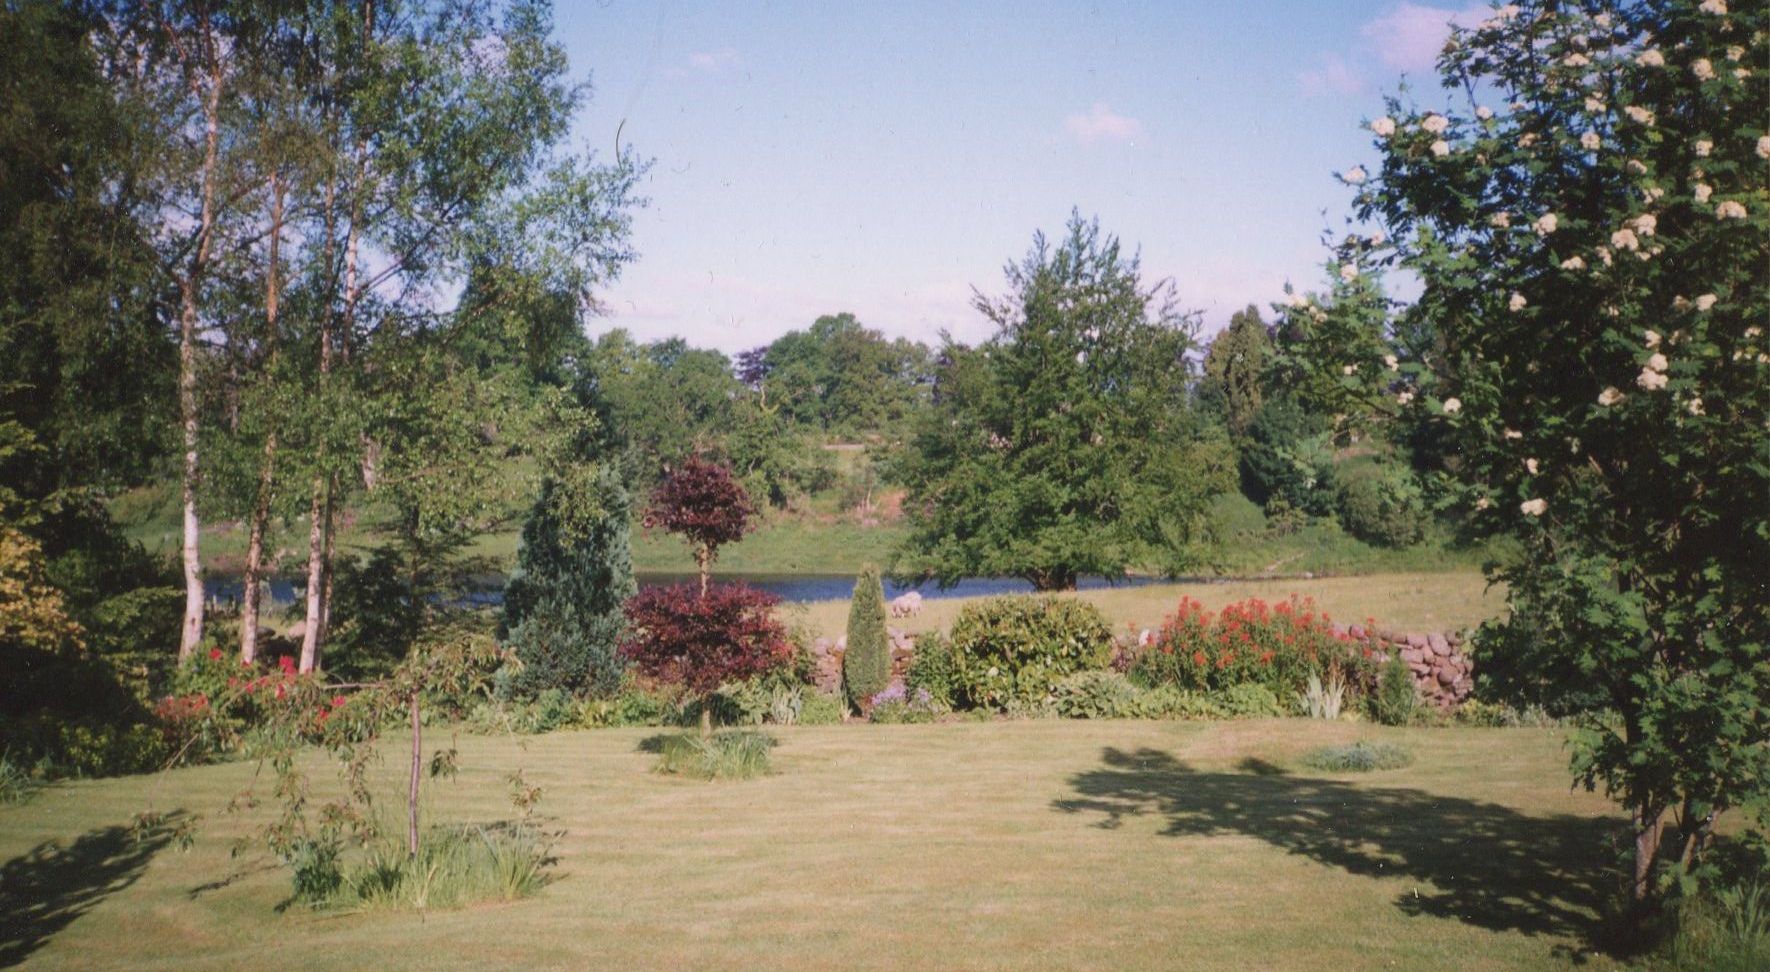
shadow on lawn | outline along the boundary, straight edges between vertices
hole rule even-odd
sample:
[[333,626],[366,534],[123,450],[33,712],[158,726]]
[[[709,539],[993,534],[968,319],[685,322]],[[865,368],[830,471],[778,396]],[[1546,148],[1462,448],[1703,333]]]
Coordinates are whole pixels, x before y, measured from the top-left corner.
[[1409,789],[1355,784],[1340,780],[1292,776],[1268,762],[1244,761],[1239,772],[1206,772],[1193,769],[1165,752],[1146,748],[1131,752],[1108,747],[1103,754],[1104,766],[1072,777],[1076,797],[1055,801],[1054,807],[1068,813],[1103,813],[1100,828],[1115,829],[1127,818],[1158,814],[1166,819],[1165,836],[1246,835],[1357,875],[1406,877],[1423,883],[1400,894],[1395,905],[1406,913],[1451,917],[1481,928],[1572,936],[1589,942],[1598,937],[1604,902],[1620,877],[1604,864],[1613,821],[1568,815],[1532,817],[1503,806]]
[[175,838],[174,824],[181,814],[173,814],[159,825],[145,830],[119,825],[90,831],[65,846],[56,841],[46,841],[27,853],[0,866],[0,968],[17,966],[54,936],[106,898],[130,886],[142,875],[151,859]]

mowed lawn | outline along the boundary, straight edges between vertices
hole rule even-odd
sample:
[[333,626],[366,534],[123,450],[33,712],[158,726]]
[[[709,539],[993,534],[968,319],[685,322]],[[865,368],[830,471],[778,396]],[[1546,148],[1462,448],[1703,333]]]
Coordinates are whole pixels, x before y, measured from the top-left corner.
[[[509,818],[504,775],[518,766],[545,790],[539,809],[558,833],[556,879],[535,898],[450,911],[337,914],[285,908],[289,876],[258,854],[230,859],[229,844],[261,816],[226,814],[224,804],[254,778],[251,764],[211,766],[146,777],[59,785],[0,812],[4,934],[0,962],[35,969],[1225,969],[1535,969],[1574,966],[1611,876],[1604,839],[1620,818],[1605,800],[1569,789],[1562,733],[1528,729],[1393,729],[1301,719],[1218,723],[1036,721],[779,729],[775,775],[747,782],[708,783],[658,776],[639,744],[656,730],[599,730],[520,739],[461,737],[461,778],[428,785],[428,819],[445,823]],[[1404,742],[1418,757],[1412,768],[1361,776],[1300,770],[1296,758],[1314,745],[1365,738]],[[202,816],[191,850],[128,840],[122,828],[146,808]],[[1586,956],[1581,968],[1610,968],[1609,959]],[[400,760],[390,743],[388,784]]]

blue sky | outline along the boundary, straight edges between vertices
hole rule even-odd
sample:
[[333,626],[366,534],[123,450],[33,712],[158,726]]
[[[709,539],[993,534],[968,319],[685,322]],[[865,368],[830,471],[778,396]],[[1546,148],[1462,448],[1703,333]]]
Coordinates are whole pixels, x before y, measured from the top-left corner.
[[1451,18],[1479,19],[1486,5],[1335,2],[964,3],[707,3],[601,0],[558,5],[558,30],[577,74],[591,73],[595,91],[576,134],[606,157],[620,139],[656,161],[642,189],[652,203],[635,217],[633,241],[641,256],[603,296],[608,312],[589,329],[627,328],[645,340],[673,335],[730,352],[764,343],[825,313],[852,311],[870,328],[932,342],[943,328],[966,342],[987,337],[991,328],[968,304],[972,286],[997,294],[1003,264],[1024,254],[1036,229],[1056,233],[1073,206],[1142,254],[1145,278],[1172,277],[1184,305],[1203,310],[1208,333],[1242,305],[1278,300],[1286,280],[1312,288],[1321,278],[1323,231],[1341,231],[1351,194],[1332,174],[1375,156],[1360,121],[1383,113],[1383,98],[1409,76],[1424,103],[1442,99],[1430,69]]

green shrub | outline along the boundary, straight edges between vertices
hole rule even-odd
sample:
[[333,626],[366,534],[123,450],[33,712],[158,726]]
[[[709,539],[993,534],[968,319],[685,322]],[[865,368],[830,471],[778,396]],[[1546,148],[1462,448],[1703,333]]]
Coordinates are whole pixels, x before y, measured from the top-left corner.
[[771,735],[751,730],[724,730],[708,736],[691,733],[674,734],[663,738],[659,747],[660,758],[656,768],[659,773],[683,775],[705,780],[747,779],[763,775],[769,771],[770,751],[777,741]]
[[1057,713],[1065,718],[1104,719],[1142,718],[1148,714],[1142,691],[1121,673],[1107,671],[1083,671],[1065,677],[1053,687],[1053,703]]
[[755,726],[765,724],[790,725],[798,722],[804,703],[805,687],[776,675],[765,675],[723,685],[713,695],[716,720],[722,724]]
[[1229,718],[1260,718],[1284,715],[1284,708],[1275,694],[1266,686],[1255,683],[1244,683],[1213,693],[1212,699]]
[[846,712],[845,701],[836,696],[808,690],[803,696],[798,717],[798,724],[808,726],[839,724]]
[[1530,704],[1520,708],[1500,703],[1485,702],[1475,699],[1469,699],[1458,706],[1453,715],[1457,724],[1484,727],[1511,728],[1559,728],[1567,725],[1567,720],[1555,717],[1540,706]]
[[1361,540],[1377,546],[1396,548],[1409,546],[1422,541],[1429,521],[1420,487],[1407,469],[1390,464],[1364,463],[1340,471],[1338,501],[1340,521],[1348,533]]
[[1229,714],[1218,702],[1208,695],[1185,690],[1172,685],[1163,685],[1144,691],[1141,702],[1147,717],[1186,720],[1211,720],[1227,718]]
[[1397,650],[1392,652],[1390,658],[1382,667],[1375,694],[1372,698],[1372,715],[1380,723],[1397,726],[1410,724],[1414,719],[1419,706],[1417,689],[1412,672]]
[[1403,768],[1413,763],[1413,756],[1406,748],[1390,743],[1368,743],[1361,741],[1350,744],[1322,747],[1311,751],[1302,757],[1301,763],[1308,768],[1329,772],[1362,772]]
[[863,569],[854,586],[847,625],[847,634],[842,673],[844,689],[850,704],[864,712],[870,710],[872,698],[886,687],[891,677],[890,647],[886,627],[886,611],[879,571],[869,564]]
[[951,630],[952,662],[956,700],[966,705],[1006,710],[1013,702],[1023,708],[1047,699],[1058,680],[1074,672],[1106,669],[1112,650],[1112,629],[1094,604],[1073,598],[1047,595],[998,597],[965,606]]
[[918,692],[925,693],[934,704],[951,708],[955,699],[955,669],[950,641],[941,633],[931,632],[918,637],[905,676],[906,689],[912,696]]

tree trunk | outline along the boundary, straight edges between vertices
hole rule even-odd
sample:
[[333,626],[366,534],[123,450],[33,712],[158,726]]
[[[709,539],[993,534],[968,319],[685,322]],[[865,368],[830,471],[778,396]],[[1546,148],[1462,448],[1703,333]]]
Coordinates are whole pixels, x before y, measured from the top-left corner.
[[411,756],[408,797],[408,815],[407,838],[409,856],[415,859],[419,849],[419,794],[421,774],[421,751],[422,741],[419,692],[414,689],[410,698]]
[[712,710],[711,695],[703,699],[700,716],[700,726],[702,739],[710,739],[712,732]]
[[[258,635],[263,566],[263,548],[271,501],[278,441],[275,419],[270,418],[262,455],[246,558],[241,623],[241,657],[248,665],[257,661]],[[265,310],[267,355],[265,371],[273,382],[279,346],[278,322],[280,298],[279,253],[283,216],[283,188],[274,169],[269,178],[271,201],[271,232],[269,240]]]
[[331,510],[331,496],[326,476],[320,475],[314,478],[310,510],[303,641],[299,669],[303,674],[319,669],[325,623],[325,592],[327,581],[325,565],[330,542]]
[[205,146],[200,178],[201,206],[196,244],[180,283],[179,407],[184,453],[182,468],[182,563],[186,595],[178,658],[181,665],[194,656],[203,634],[205,600],[200,557],[200,525],[196,509],[196,493],[199,470],[196,356],[200,293],[207,269],[214,222],[214,201],[219,149],[219,106],[224,83],[219,61],[209,63],[208,89],[202,100],[205,123]]
[[1039,592],[1062,591],[1072,591],[1076,589],[1077,583],[1076,575],[1072,572],[1056,569],[1049,570],[1036,570],[1025,576]]
[[1634,873],[1631,888],[1631,898],[1637,909],[1643,907],[1653,896],[1653,870],[1663,833],[1663,809],[1642,807],[1633,812],[1633,824],[1635,835],[1635,856]]
[[696,558],[699,575],[699,584],[700,596],[704,599],[708,591],[712,552],[709,546],[702,545],[696,548]]

